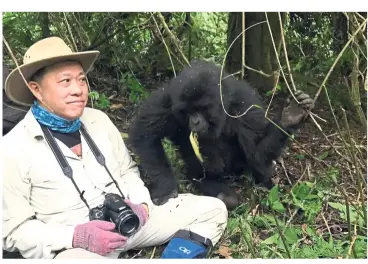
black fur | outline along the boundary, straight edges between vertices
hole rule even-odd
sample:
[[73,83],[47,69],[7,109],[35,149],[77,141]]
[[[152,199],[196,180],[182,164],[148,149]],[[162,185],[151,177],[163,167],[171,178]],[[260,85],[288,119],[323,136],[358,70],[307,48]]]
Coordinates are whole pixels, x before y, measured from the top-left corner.
[[[223,195],[227,196],[235,194],[225,185],[220,182],[224,176],[235,175],[241,175],[247,168],[251,171],[257,183],[264,183],[268,188],[272,186],[271,178],[272,174],[272,163],[281,153],[288,138],[264,117],[264,110],[253,107],[246,114],[239,118],[233,118],[226,115],[221,104],[219,83],[220,77],[220,68],[211,63],[203,61],[193,61],[190,67],[185,68],[177,77],[173,79],[164,87],[154,92],[142,105],[138,115],[134,121],[129,132],[129,138],[134,152],[139,156],[141,166],[148,175],[151,182],[149,187],[153,201],[157,204],[163,204],[171,197],[177,197],[177,183],[163,149],[161,140],[165,137],[171,140],[179,149],[181,155],[186,164],[187,176],[190,180],[202,178],[203,170],[199,161],[195,155],[189,140],[190,130],[188,123],[190,114],[200,112],[205,118],[210,126],[207,132],[197,134],[201,153],[205,160],[204,165],[206,177],[198,186],[203,194],[218,197]],[[260,98],[247,82],[237,80],[233,77],[226,77],[228,73],[223,73],[222,90],[224,106],[229,115],[240,115],[255,103],[265,109]],[[232,196],[233,202],[224,202],[230,207],[237,206],[237,200]],[[292,132],[288,127],[282,129]]]

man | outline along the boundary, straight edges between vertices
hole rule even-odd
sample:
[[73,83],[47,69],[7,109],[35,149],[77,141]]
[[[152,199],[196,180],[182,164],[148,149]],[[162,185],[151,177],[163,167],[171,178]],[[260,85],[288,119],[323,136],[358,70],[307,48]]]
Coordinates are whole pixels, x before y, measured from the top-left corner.
[[[156,206],[152,203],[149,192],[141,179],[136,165],[132,160],[118,130],[104,112],[86,107],[88,96],[88,88],[85,75],[90,69],[99,55],[99,51],[93,51],[74,53],[60,38],[50,37],[36,43],[28,49],[24,57],[24,64],[10,73],[6,81],[5,88],[7,96],[15,103],[31,107],[25,117],[1,140],[3,177],[3,248],[8,251],[18,251],[25,258],[117,258],[120,252],[135,248],[149,247],[169,242],[163,253],[162,258],[196,258],[205,256],[209,248],[218,242],[226,227],[227,211],[223,202],[216,198],[183,194],[162,206]],[[123,205],[116,195],[120,195],[136,216],[136,231],[131,235],[119,232],[112,221],[101,220],[101,214],[94,210],[108,200],[113,203]]]

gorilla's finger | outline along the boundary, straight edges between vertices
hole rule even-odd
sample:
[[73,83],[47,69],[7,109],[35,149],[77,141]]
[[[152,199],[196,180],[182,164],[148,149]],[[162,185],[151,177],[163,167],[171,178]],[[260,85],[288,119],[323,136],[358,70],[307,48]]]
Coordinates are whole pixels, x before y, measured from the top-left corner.
[[314,104],[314,100],[311,98],[307,98],[302,100],[301,99],[300,104]]
[[297,98],[299,102],[305,100],[305,99],[309,99],[311,97],[307,94],[303,93],[299,95],[298,94]]
[[314,103],[312,99],[312,101],[308,100],[305,100],[301,102],[300,105],[301,107],[310,109],[314,107]]
[[314,104],[306,104],[302,106],[304,107],[302,108],[310,110],[314,107]]
[[302,93],[304,92],[300,90],[296,90],[294,93],[295,98],[296,97]]

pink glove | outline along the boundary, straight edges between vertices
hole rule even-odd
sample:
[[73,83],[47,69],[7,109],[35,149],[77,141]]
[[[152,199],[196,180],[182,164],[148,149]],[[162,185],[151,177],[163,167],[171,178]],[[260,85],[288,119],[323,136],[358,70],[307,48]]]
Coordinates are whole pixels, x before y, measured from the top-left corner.
[[101,255],[105,255],[110,252],[117,248],[125,245],[128,237],[125,237],[116,232],[110,232],[115,228],[115,224],[111,222],[98,220],[94,220],[87,223],[78,225],[75,228],[73,240],[73,248],[82,248],[87,250]]
[[148,219],[148,215],[146,210],[142,204],[133,204],[130,200],[126,199],[123,201],[129,206],[130,206],[134,213],[138,216],[140,223],[138,230],[146,223]]

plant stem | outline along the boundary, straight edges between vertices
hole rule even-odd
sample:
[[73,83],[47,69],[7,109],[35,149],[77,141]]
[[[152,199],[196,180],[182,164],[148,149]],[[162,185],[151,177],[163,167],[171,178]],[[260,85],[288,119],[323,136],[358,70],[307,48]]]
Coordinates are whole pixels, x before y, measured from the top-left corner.
[[[253,258],[257,258],[257,256],[256,256],[252,242],[248,240],[247,234],[248,233],[244,230],[243,221],[244,220],[240,219],[240,228],[244,239],[247,245],[250,250],[251,254]],[[250,234],[251,236],[251,234],[249,231],[248,234]]]
[[291,255],[288,247],[286,243],[285,238],[282,231],[276,216],[273,209],[270,206],[271,212],[275,220],[276,225],[281,239],[284,245],[286,252],[288,256],[288,258],[292,259],[291,258]]
[[[347,197],[345,197],[346,212],[347,216],[348,228],[348,237],[350,242],[352,243],[353,241],[352,242],[351,229],[351,225],[350,212],[349,203],[347,199]],[[355,258],[357,258],[356,252],[354,246],[352,246],[352,250]]]
[[357,181],[358,189],[360,194],[362,205],[363,213],[364,223],[367,223],[367,209],[366,211],[364,196],[363,189],[362,184],[363,186],[364,179],[360,169],[359,170],[358,164],[355,153],[353,151],[354,142],[353,142],[346,114],[344,109],[342,108],[344,119],[347,130],[350,143],[351,150],[351,154],[354,165],[356,170],[357,176]]

